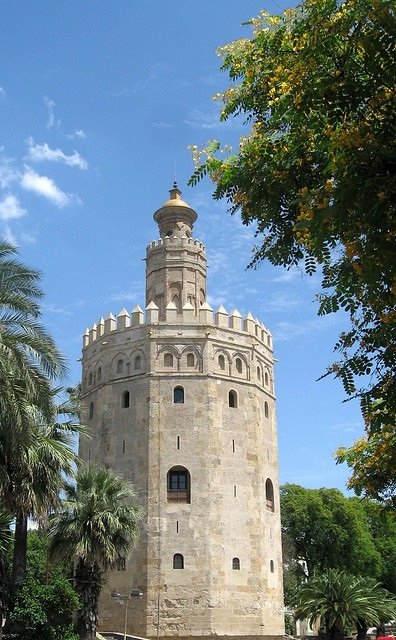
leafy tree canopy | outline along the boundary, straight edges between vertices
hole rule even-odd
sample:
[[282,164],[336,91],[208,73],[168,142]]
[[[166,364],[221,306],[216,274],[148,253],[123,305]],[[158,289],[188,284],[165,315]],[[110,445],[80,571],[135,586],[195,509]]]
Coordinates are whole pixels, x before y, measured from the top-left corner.
[[[377,525],[374,532],[374,512],[380,518],[376,505],[366,511],[361,501],[355,498],[348,498],[336,489],[308,489],[292,483],[281,486],[281,508],[282,534],[294,543],[293,559],[306,562],[308,576],[332,568],[345,570],[356,575],[371,576],[381,580],[388,575],[388,553],[382,545],[384,536],[394,531],[393,520],[382,524],[382,534]],[[393,538],[394,553],[396,550],[396,538]],[[391,580],[387,580],[390,587]]]
[[[350,328],[340,335],[336,348],[341,358],[326,371],[341,379],[347,394],[360,397],[369,437],[395,425],[396,407],[396,313],[395,306],[396,284],[396,107],[396,17],[392,0],[306,0],[298,7],[273,16],[264,11],[250,23],[253,29],[253,38],[234,42],[221,49],[222,69],[228,73],[233,85],[217,96],[223,103],[221,120],[243,113],[252,130],[241,140],[239,154],[219,157],[219,143],[213,142],[204,150],[193,147],[196,170],[189,183],[194,184],[207,173],[216,184],[214,198],[228,198],[232,213],[240,212],[244,224],[256,224],[259,241],[250,266],[255,266],[263,259],[288,268],[302,263],[309,275],[320,265],[323,273],[322,292],[318,295],[320,316],[343,308],[350,316]],[[353,451],[347,461],[354,467]],[[357,470],[357,485],[363,479]]]

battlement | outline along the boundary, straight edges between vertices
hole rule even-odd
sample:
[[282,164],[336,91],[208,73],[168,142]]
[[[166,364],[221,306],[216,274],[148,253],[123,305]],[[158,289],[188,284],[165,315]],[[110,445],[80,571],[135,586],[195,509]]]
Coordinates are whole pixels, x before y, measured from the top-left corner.
[[148,254],[153,250],[166,246],[193,247],[195,247],[201,251],[205,253],[205,247],[203,243],[198,240],[184,236],[180,237],[174,236],[167,236],[167,237],[152,241],[146,248],[146,254]]
[[83,348],[92,344],[98,339],[114,331],[130,330],[134,328],[138,329],[144,326],[157,325],[161,326],[172,325],[198,325],[211,326],[250,334],[272,351],[272,335],[264,325],[249,313],[243,318],[236,308],[229,314],[221,304],[215,313],[208,303],[203,303],[200,308],[197,317],[194,312],[194,308],[189,302],[183,306],[182,313],[178,315],[176,305],[172,302],[167,305],[165,322],[159,322],[159,310],[155,302],[150,302],[144,311],[137,304],[130,313],[124,308],[115,316],[111,313],[105,318],[100,318],[98,323],[87,329],[83,336]]

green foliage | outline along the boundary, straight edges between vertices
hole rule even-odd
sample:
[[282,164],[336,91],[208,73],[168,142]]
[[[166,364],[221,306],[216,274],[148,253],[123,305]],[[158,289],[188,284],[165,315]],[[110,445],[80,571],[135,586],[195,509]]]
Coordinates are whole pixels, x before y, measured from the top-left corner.
[[396,614],[396,598],[380,586],[378,582],[371,578],[352,575],[336,569],[328,569],[322,573],[312,577],[304,584],[300,588],[294,600],[295,613],[296,619],[308,619],[312,625],[320,618],[325,625],[327,639],[342,640],[346,628],[354,629],[358,623],[367,625],[375,625],[394,618]]
[[62,565],[51,567],[47,564],[47,551],[48,543],[45,535],[37,532],[30,532],[28,537],[27,574],[23,585],[18,589],[10,619],[14,629],[19,632],[19,640],[75,640],[72,623],[73,612],[78,608],[79,599],[71,584],[72,566]]
[[[396,18],[391,0],[305,0],[299,7],[275,16],[265,11],[251,21],[253,36],[221,48],[222,70],[228,73],[232,86],[215,97],[223,101],[222,121],[237,114],[244,114],[251,132],[241,140],[239,154],[218,158],[219,144],[214,142],[201,151],[192,147],[196,168],[190,183],[195,184],[207,173],[216,184],[214,198],[227,198],[232,213],[239,212],[245,225],[254,224],[261,242],[255,249],[251,267],[265,259],[288,268],[301,263],[309,275],[320,265],[323,275],[318,314],[324,315],[342,309],[350,316],[350,328],[340,336],[335,349],[341,358],[326,371],[340,379],[348,396],[360,398],[369,440],[375,433],[381,438],[383,429],[394,427],[396,414],[396,315],[395,306],[396,284],[396,95],[394,81],[396,74]],[[383,497],[380,487],[376,495]]]
[[367,516],[360,501],[346,497],[336,489],[307,489],[298,485],[286,484],[281,487],[281,518],[283,535],[292,540],[294,545],[293,555],[295,560],[302,560],[307,564],[307,575],[316,574],[330,568],[344,569],[351,573],[377,577],[381,576],[386,562],[376,545],[369,527]]

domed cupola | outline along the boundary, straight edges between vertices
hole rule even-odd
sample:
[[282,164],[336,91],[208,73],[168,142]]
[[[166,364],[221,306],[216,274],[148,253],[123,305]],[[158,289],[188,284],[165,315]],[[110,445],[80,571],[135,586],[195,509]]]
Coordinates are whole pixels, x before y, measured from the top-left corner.
[[193,225],[197,218],[197,214],[186,202],[181,199],[181,192],[178,188],[175,181],[173,187],[170,191],[170,198],[155,212],[153,216],[159,227],[161,238],[170,237],[191,237]]

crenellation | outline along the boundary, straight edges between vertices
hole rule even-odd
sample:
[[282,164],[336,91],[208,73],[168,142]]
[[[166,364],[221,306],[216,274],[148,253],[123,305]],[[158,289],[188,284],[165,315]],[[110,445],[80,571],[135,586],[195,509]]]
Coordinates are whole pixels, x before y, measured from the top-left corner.
[[117,316],[117,330],[121,330],[129,327],[130,325],[130,316],[126,309],[124,307],[119,313]]
[[144,322],[144,313],[140,306],[136,305],[132,310],[131,315],[131,326],[138,326],[143,324]]
[[104,321],[104,334],[108,333],[117,329],[117,324],[115,316],[111,313],[110,313]]
[[243,321],[244,332],[245,331],[251,334],[256,335],[255,325],[255,321],[251,313],[249,312],[245,317]]
[[206,302],[199,306],[198,315],[195,315],[194,306],[189,302],[185,303],[179,314],[175,302],[170,302],[166,308],[166,320],[161,322],[159,318],[159,307],[151,300],[144,312],[139,305],[135,306],[130,313],[124,308],[115,316],[111,313],[104,320],[102,316],[99,321],[83,334],[83,348],[93,343],[104,335],[113,332],[128,331],[137,329],[146,325],[158,324],[194,326],[204,325],[227,329],[231,332],[229,339],[233,339],[232,332],[247,333],[257,338],[267,349],[272,350],[272,336],[261,322],[253,317],[250,312],[243,320],[239,311],[235,308],[229,315],[222,304],[214,314],[212,307]]
[[242,331],[242,317],[238,310],[234,309],[230,316],[229,326],[233,329],[238,331]]
[[97,325],[95,324],[93,324],[89,331],[89,342],[91,343],[95,341],[97,336]]
[[159,319],[159,309],[157,305],[152,301],[147,305],[146,310],[146,320],[147,324],[157,324]]
[[105,318],[101,317],[98,322],[97,327],[97,338],[102,336],[104,333],[104,319]]
[[229,324],[229,317],[227,312],[223,305],[220,305],[215,314],[215,324],[219,326],[220,327],[224,327],[228,328]]

